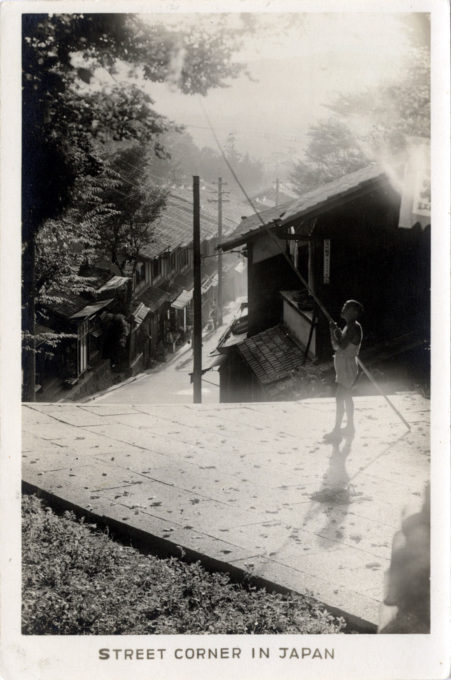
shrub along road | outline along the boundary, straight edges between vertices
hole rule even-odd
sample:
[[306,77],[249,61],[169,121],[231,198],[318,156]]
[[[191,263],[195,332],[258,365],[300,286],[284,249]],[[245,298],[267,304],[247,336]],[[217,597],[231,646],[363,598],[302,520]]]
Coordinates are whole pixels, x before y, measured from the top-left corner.
[[295,633],[307,634],[336,633],[344,629],[344,621],[334,617],[316,603],[301,595],[269,593],[264,589],[232,583],[228,574],[207,572],[199,563],[188,564],[177,558],[161,559],[114,541],[107,533],[76,519],[73,513],[56,514],[36,496],[23,496],[23,616],[22,633],[27,634],[60,634],[81,635],[200,633],[224,634]]

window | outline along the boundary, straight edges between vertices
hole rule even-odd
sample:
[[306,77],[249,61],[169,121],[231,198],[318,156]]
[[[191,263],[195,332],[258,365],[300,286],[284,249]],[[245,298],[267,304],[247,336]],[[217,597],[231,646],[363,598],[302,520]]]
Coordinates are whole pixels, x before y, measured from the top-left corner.
[[88,347],[87,338],[89,326],[88,320],[84,320],[79,325],[77,334],[78,336],[78,367],[78,375],[82,374],[87,369],[88,357]]
[[152,261],[151,265],[152,279],[153,280],[159,277],[162,273],[161,260],[160,258],[156,258]]
[[170,271],[174,271],[176,269],[177,265],[177,252],[175,251],[173,251],[170,256]]
[[142,283],[146,280],[146,270],[145,263],[143,262],[138,262],[135,271],[135,279],[134,284],[136,289]]
[[180,251],[179,261],[180,265],[180,269],[186,266],[189,262],[189,252],[188,248],[185,248]]

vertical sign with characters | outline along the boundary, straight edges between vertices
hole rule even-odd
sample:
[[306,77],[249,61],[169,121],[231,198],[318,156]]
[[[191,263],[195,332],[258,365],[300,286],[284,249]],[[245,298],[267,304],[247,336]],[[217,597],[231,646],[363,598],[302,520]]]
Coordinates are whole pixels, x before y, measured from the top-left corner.
[[330,239],[324,239],[323,252],[323,284],[330,284],[330,267],[331,247],[331,243]]

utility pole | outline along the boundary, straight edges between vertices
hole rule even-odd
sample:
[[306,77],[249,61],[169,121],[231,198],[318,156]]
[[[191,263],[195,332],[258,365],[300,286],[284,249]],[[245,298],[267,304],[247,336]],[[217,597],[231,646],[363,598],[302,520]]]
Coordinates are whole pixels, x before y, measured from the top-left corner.
[[36,321],[35,298],[36,294],[35,287],[35,234],[30,230],[28,240],[24,251],[23,260],[23,292],[24,296],[23,301],[23,330],[28,331],[29,336],[27,349],[23,350],[22,355],[23,384],[22,389],[22,400],[28,402],[32,402],[36,401],[36,346],[35,329]]
[[[221,248],[218,252],[218,276],[217,299],[217,322],[218,326],[221,326],[223,322],[223,280],[222,257],[222,251]],[[222,179],[220,176],[218,179],[218,244],[220,244],[222,240]]]
[[201,292],[201,263],[200,240],[200,207],[199,176],[193,176],[193,278],[194,282],[193,297],[193,310],[194,314],[193,333],[193,403],[202,403],[202,305]]
[[278,206],[279,204],[279,178],[276,178],[276,189],[275,202],[275,206]]
[[[222,250],[218,250],[218,277],[217,300],[217,324],[218,326],[222,325],[223,319],[223,276],[222,257],[223,255]],[[227,195],[231,192],[224,192],[223,187],[223,181],[220,176],[218,179],[218,189],[217,191],[218,195],[217,199],[208,199],[209,202],[216,203],[218,204],[218,243],[220,243],[222,239],[223,215],[223,203],[229,200],[222,198]]]

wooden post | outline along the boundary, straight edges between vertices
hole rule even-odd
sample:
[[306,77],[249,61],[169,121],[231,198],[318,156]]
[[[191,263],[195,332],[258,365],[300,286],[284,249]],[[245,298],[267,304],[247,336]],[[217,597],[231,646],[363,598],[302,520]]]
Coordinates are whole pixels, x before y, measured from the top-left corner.
[[194,282],[193,297],[193,310],[194,314],[193,333],[193,403],[202,403],[202,388],[201,384],[202,376],[202,310],[201,287],[201,264],[200,241],[200,209],[199,176],[193,176],[193,278]]
[[[217,299],[217,325],[221,326],[223,322],[223,280],[222,257],[222,252],[221,248],[218,252],[218,276]],[[222,179],[220,176],[218,179],[218,243],[220,244],[222,240],[222,197],[223,193],[222,188]]]
[[23,330],[27,331],[29,335],[27,344],[28,348],[22,352],[22,367],[23,375],[22,400],[26,402],[34,402],[36,399],[36,362],[35,317],[35,235],[31,233],[24,251],[22,264],[23,274],[23,317],[22,322],[23,326]]

